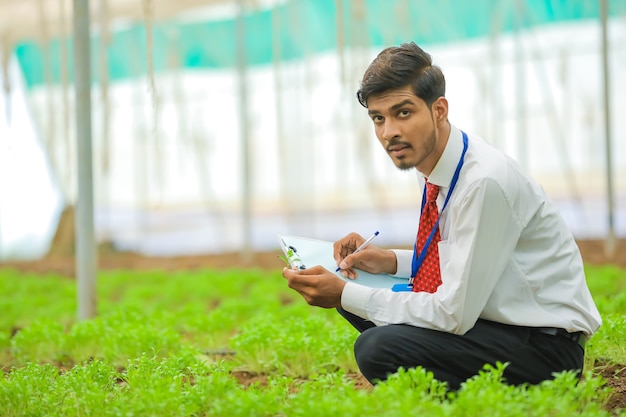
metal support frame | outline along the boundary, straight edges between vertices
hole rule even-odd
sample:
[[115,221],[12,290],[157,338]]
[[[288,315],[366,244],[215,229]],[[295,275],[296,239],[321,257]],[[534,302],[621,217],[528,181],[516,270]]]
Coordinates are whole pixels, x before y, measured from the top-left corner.
[[79,320],[91,318],[96,315],[96,282],[97,256],[94,233],[93,173],[91,108],[90,26],[89,0],[73,0],[74,59],[76,111],[77,157],[78,173],[78,193],[76,214],[76,269],[78,310],[77,315]]
[[606,175],[607,197],[607,213],[608,231],[605,242],[605,255],[610,259],[614,258],[616,246],[616,238],[614,220],[614,192],[612,162],[612,144],[610,92],[610,75],[608,57],[609,59],[608,34],[608,0],[601,0],[600,2],[602,66],[603,92],[604,122],[605,149],[606,155]]
[[247,9],[247,0],[238,0],[238,14],[236,22],[237,54],[237,69],[239,101],[239,122],[241,131],[240,135],[241,139],[242,152],[241,156],[242,182],[242,223],[243,231],[242,241],[243,245],[241,253],[242,262],[245,264],[251,263],[253,257],[252,252],[252,223],[251,219],[252,215],[252,196],[250,161],[250,136],[248,103],[249,101],[249,92],[247,82],[247,55],[245,17]]

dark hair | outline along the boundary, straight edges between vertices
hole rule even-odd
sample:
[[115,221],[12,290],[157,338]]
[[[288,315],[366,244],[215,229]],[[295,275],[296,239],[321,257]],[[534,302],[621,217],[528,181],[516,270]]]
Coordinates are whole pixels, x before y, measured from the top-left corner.
[[440,68],[432,65],[432,57],[413,42],[403,44],[398,47],[389,47],[380,52],[365,71],[360,87],[356,95],[360,104],[367,108],[367,100],[369,96],[382,93],[392,89],[402,88],[408,85],[412,86],[414,94],[423,100],[430,107],[435,100],[445,95],[445,78]]

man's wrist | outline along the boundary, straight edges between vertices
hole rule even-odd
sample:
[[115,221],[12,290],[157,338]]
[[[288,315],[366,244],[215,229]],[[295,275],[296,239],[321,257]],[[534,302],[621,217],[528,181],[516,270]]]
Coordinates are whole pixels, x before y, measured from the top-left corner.
[[397,272],[397,268],[398,266],[396,253],[392,250],[387,250],[388,256],[388,260],[386,261],[387,269],[387,273],[391,275],[395,275]]

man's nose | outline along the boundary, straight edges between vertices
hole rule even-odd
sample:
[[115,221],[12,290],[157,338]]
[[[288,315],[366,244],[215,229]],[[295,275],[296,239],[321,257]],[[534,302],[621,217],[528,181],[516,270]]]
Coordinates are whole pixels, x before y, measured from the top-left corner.
[[387,119],[384,124],[383,129],[383,134],[382,136],[385,141],[388,141],[396,137],[400,136],[398,125],[392,121]]

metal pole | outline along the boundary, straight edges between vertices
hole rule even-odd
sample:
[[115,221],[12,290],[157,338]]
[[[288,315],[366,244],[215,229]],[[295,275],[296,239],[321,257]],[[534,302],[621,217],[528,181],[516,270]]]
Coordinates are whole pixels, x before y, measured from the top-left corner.
[[607,35],[608,29],[608,7],[607,0],[600,0],[601,18],[602,59],[603,81],[604,116],[606,163],[607,197],[608,232],[605,242],[605,255],[611,260],[615,253],[616,240],[614,224],[614,198],[613,179],[611,153],[611,118],[610,95],[610,79],[608,57],[608,39]]
[[527,88],[526,83],[526,57],[523,46],[523,29],[525,13],[524,4],[522,0],[518,0],[516,4],[517,11],[515,11],[516,19],[515,44],[515,50],[517,65],[515,66],[516,79],[515,84],[516,88],[517,132],[517,138],[518,160],[520,164],[524,169],[529,170],[527,123],[527,101],[526,92]]
[[91,104],[90,25],[89,0],[73,0],[74,12],[73,20],[74,36],[74,61],[75,83],[78,183],[78,190],[76,224],[76,260],[78,319],[81,320],[96,316],[96,280],[97,258],[94,234],[92,151]]
[[[9,50],[8,42],[3,42],[0,46],[0,65],[2,70],[0,73],[0,77],[3,83],[3,92],[6,109],[6,116],[7,132],[10,132],[11,124],[11,115],[10,111],[11,107],[11,96],[9,74],[9,53],[4,50]],[[0,187],[0,261],[3,261],[3,237],[2,214],[2,190]],[[0,138],[0,151],[2,150],[3,142]]]
[[246,0],[238,0],[238,6],[239,10],[237,20],[236,28],[237,50],[237,64],[239,99],[239,118],[241,133],[242,157],[242,214],[243,236],[243,245],[241,255],[243,263],[250,263],[252,259],[252,253],[251,242],[252,238],[251,227],[251,195],[250,172],[250,133],[248,121],[248,100],[247,75],[246,66],[247,68],[246,33],[245,22]]

